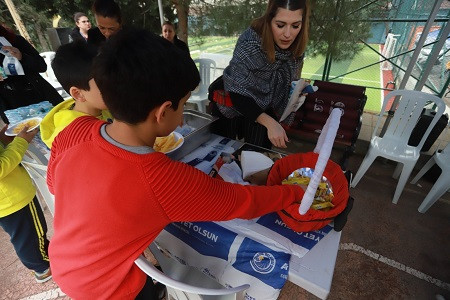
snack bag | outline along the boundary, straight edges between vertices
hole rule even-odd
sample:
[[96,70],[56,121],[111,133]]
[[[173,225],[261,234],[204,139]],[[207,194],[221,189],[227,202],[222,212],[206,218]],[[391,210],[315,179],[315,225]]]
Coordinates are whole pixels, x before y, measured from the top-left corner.
[[[328,211],[335,205],[332,202],[334,196],[331,185],[327,178],[323,175],[315,194],[314,200],[311,206],[312,209]],[[300,168],[291,173],[287,178],[282,181],[282,184],[286,184],[309,185],[312,176],[314,172],[314,169],[308,168]]]
[[303,104],[305,101],[307,94],[312,93],[318,90],[318,87],[310,85],[310,80],[299,79],[298,81],[292,81],[289,94],[289,100],[287,105],[279,121],[281,122],[285,120],[292,112],[296,112]]

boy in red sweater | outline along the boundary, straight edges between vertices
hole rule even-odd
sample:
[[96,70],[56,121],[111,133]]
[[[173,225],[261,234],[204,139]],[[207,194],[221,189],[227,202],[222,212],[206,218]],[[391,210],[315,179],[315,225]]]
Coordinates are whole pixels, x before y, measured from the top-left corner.
[[114,119],[110,124],[92,117],[81,117],[75,120],[58,135],[53,143],[47,178],[50,190],[55,196],[54,235],[50,244],[49,253],[54,280],[67,295],[76,299],[134,299],[153,292],[151,280],[134,264],[134,260],[143,252],[165,226],[172,222],[187,221],[219,221],[237,218],[253,218],[288,207],[291,203],[302,200],[304,191],[301,187],[292,185],[276,186],[243,186],[214,179],[187,164],[171,160],[165,154],[153,151],[153,147],[156,137],[169,135],[183,120],[183,106],[199,82],[199,73],[192,59],[165,39],[144,30],[123,30],[111,37],[94,62],[93,74],[104,100]]

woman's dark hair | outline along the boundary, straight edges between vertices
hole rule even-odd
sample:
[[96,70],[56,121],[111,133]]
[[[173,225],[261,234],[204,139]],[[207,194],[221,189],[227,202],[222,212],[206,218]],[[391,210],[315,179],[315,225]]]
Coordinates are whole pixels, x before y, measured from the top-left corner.
[[167,25],[172,26],[172,27],[175,31],[175,27],[173,23],[169,21],[165,21],[165,23],[164,21],[161,27],[164,27],[162,26]]
[[86,43],[83,41],[74,41],[74,42],[62,45],[59,47],[51,64],[56,77],[58,81],[67,92],[69,93],[71,87],[76,87],[87,91],[90,89],[89,84],[90,79],[92,79],[92,66],[94,58],[97,54],[97,49],[91,45]]
[[83,17],[87,17],[87,15],[85,13],[81,12],[77,12],[73,15],[75,16],[73,17],[75,22],[78,23],[78,21],[81,17],[85,16]]
[[200,82],[200,77],[196,66],[190,56],[165,39],[146,30],[127,28],[120,31],[109,39],[102,48],[99,54],[94,60],[93,71],[94,78],[101,92],[104,102],[115,119],[131,124],[137,124],[146,120],[150,111],[168,101],[172,101],[172,108],[176,110],[181,99],[186,96],[188,92],[194,90]]
[[96,0],[93,4],[92,9],[93,13],[100,16],[105,17],[112,18],[116,19],[119,24],[123,24],[122,23],[121,11],[119,5],[112,0]]
[[10,43],[13,43],[15,40],[16,35],[15,34],[12,29],[9,28],[4,25],[0,25],[0,36],[2,36],[6,38]]
[[310,7],[309,0],[269,0],[267,8],[264,15],[252,21],[251,26],[260,36],[262,40],[262,46],[268,57],[269,61],[274,62],[275,60],[275,51],[274,38],[272,33],[271,24],[272,19],[275,17],[279,8],[283,8],[292,11],[302,9],[303,14],[301,30],[296,38],[290,47],[294,57],[300,57],[305,52],[308,39]]

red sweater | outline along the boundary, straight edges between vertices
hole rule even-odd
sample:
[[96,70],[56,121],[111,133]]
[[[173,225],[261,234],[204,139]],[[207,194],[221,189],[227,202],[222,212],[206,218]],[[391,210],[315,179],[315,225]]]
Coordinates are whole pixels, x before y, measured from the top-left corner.
[[294,201],[300,201],[304,192],[299,186],[243,186],[214,179],[186,164],[172,160],[162,153],[136,154],[112,145],[101,136],[100,129],[104,122],[91,117],[80,117],[74,121],[59,134],[53,143],[47,179],[50,190],[55,196],[54,235],[51,240],[49,253],[53,277],[55,281],[68,296],[77,299],[134,299],[145,283],[146,275],[134,264],[134,260],[140,255],[166,225],[179,221],[216,221],[238,218],[250,219],[285,208]]

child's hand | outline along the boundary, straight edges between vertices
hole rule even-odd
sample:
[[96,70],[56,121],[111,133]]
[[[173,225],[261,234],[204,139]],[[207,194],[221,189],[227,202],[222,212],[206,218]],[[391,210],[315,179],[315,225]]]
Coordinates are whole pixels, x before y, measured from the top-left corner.
[[0,131],[0,142],[4,144],[5,146],[11,142],[15,138],[10,136],[5,135],[5,131],[7,130],[8,126],[8,124],[6,124]]
[[35,129],[28,132],[27,132],[29,127],[27,126],[16,136],[24,138],[29,144],[31,141],[37,133],[39,127],[35,128]]

